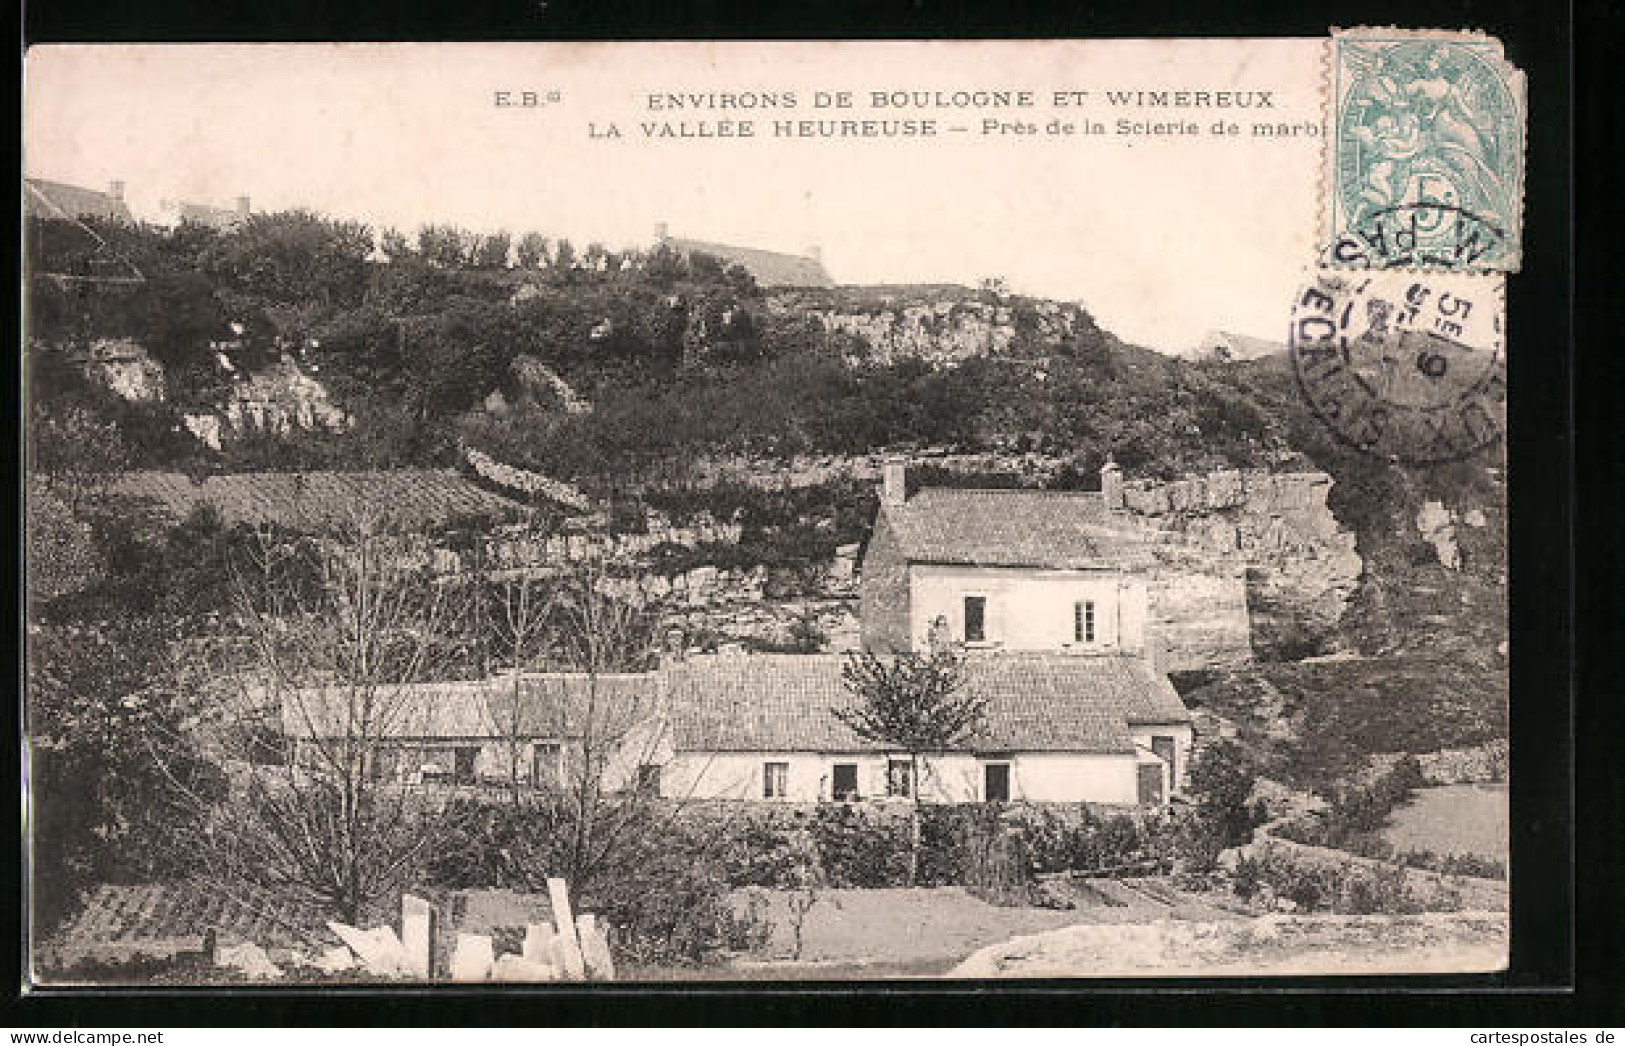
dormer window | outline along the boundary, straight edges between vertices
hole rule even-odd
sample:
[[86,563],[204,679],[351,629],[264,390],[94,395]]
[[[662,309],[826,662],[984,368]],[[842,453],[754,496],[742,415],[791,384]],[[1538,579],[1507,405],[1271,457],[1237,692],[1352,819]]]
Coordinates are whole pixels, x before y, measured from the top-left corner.
[[1074,603],[1074,642],[1082,644],[1091,644],[1095,642],[1095,603],[1091,600],[1082,600]]
[[964,599],[964,641],[968,643],[978,643],[985,642],[987,638],[986,621],[987,597],[979,595],[966,595]]

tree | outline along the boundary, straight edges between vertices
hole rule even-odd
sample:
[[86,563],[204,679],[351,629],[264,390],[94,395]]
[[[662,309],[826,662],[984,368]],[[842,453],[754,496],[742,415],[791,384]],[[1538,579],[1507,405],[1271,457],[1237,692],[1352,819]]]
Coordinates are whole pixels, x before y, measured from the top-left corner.
[[392,528],[379,512],[357,505],[337,538],[316,543],[264,531],[249,561],[236,564],[233,626],[242,640],[188,687],[199,695],[190,716],[232,781],[228,801],[197,793],[172,774],[176,794],[204,817],[192,845],[205,859],[207,885],[223,896],[272,912],[306,912],[315,907],[354,924],[378,901],[391,901],[413,881],[449,832],[445,796],[408,776],[398,779],[387,772],[411,740],[429,737],[436,706],[452,698],[434,686],[461,666],[451,638],[465,606],[460,587],[437,583],[416,566],[417,536]]
[[549,241],[547,237],[535,232],[527,232],[519,239],[516,249],[517,262],[520,269],[533,270],[543,268],[548,257]]
[[170,653],[177,636],[163,625],[148,620],[119,620],[54,627],[31,627],[27,643],[28,792],[32,914],[36,928],[52,927],[70,912],[87,887],[110,881],[143,881],[158,875],[191,873],[191,849],[179,844],[197,811],[176,807],[170,781],[179,780],[194,795],[218,798],[224,782],[182,729],[185,705],[175,681]]
[[412,251],[406,236],[399,230],[394,228],[387,228],[380,235],[380,249],[390,262],[397,262],[405,259],[411,255]]
[[417,235],[417,254],[433,267],[444,269],[460,269],[471,261],[472,235],[454,226],[430,224],[421,227]]
[[908,652],[884,658],[872,653],[849,653],[842,671],[843,686],[857,699],[857,704],[836,710],[837,717],[861,738],[907,754],[909,769],[908,793],[913,802],[909,883],[917,881],[920,845],[920,805],[923,801],[922,756],[950,751],[961,747],[983,730],[986,714],[986,696],[964,689],[965,672],[963,656],[950,646],[937,644],[928,653]]
[[247,292],[268,303],[318,305],[325,309],[357,304],[366,285],[367,259],[374,247],[370,228],[362,223],[329,220],[311,211],[296,210],[271,214],[256,214],[209,246],[200,265],[220,285]]
[[[496,643],[513,658],[514,674],[498,689],[492,716],[510,749],[510,794],[515,805],[535,809],[538,821],[555,826],[551,838],[543,840],[547,853],[523,861],[520,875],[538,886],[540,875],[564,875],[583,896],[625,870],[626,856],[646,834],[658,806],[658,794],[636,778],[640,767],[653,764],[663,736],[653,693],[635,686],[621,686],[611,677],[648,671],[655,657],[660,607],[642,595],[638,580],[612,577],[604,562],[591,558],[573,565],[561,575],[540,578],[534,570],[508,571],[498,589],[499,602],[487,625]],[[524,747],[534,738],[538,714],[557,735],[560,746],[555,778],[520,789],[518,772]],[[522,672],[544,666],[563,674],[525,678]]]
[[511,244],[511,235],[504,230],[477,238],[471,263],[476,268],[491,270],[503,269],[507,267]]
[[576,260],[576,252],[572,243],[567,239],[562,237],[556,242],[554,255],[551,266],[555,271],[567,272],[575,266]]
[[1207,870],[1213,867],[1221,850],[1247,843],[1257,822],[1249,802],[1258,778],[1256,762],[1238,741],[1221,738],[1202,750],[1188,770],[1187,792],[1194,798],[1194,817],[1183,834],[1181,850],[1192,870]]

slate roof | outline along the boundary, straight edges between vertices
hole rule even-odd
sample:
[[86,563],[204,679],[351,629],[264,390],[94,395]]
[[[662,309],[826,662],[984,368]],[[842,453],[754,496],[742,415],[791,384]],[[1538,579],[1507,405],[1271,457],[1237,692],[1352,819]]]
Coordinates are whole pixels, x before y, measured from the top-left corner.
[[[638,724],[664,716],[677,752],[879,752],[886,747],[860,738],[835,713],[857,700],[842,684],[843,655],[754,655],[702,656],[668,664],[652,673],[600,675],[593,686],[585,675],[560,673],[520,675],[516,701],[513,677],[377,689],[377,735],[391,738],[492,739],[506,737],[575,738],[590,724],[602,736],[620,736]],[[1190,715],[1167,679],[1138,657],[1046,654],[997,654],[968,658],[965,687],[988,698],[986,730],[971,747],[984,752],[1133,753],[1131,726],[1190,722]],[[281,708],[284,731],[291,737],[339,736],[355,698],[342,688],[293,690],[284,694]]]
[[[601,737],[619,737],[638,723],[652,718],[658,709],[658,678],[653,674],[603,674],[593,680],[584,674],[541,673],[519,675],[517,693],[513,675],[483,680],[378,687],[372,692],[374,735],[394,739],[491,739],[508,737],[565,739],[580,737],[589,725]],[[348,712],[368,696],[337,687],[288,690],[282,696],[281,717],[285,734],[298,737],[342,737]]]
[[183,473],[133,472],[123,477],[116,487],[120,493],[155,500],[167,515],[183,519],[197,504],[213,504],[228,523],[271,524],[305,532],[323,532],[344,526],[358,505],[378,510],[400,525],[413,528],[443,524],[458,516],[499,516],[523,507],[516,501],[488,491],[454,470],[402,470],[345,472],[243,473],[211,476],[195,483]]
[[125,202],[106,193],[69,184],[28,177],[25,181],[27,213],[37,217],[70,220],[82,217],[90,217],[131,222],[134,218]]
[[820,260],[810,257],[668,236],[661,242],[679,253],[701,253],[714,256],[728,263],[736,263],[747,269],[761,287],[831,287],[835,285]]
[[1099,492],[1064,492],[1006,489],[925,488],[900,505],[882,505],[881,513],[896,539],[901,557],[909,562],[1045,568],[1116,568],[1149,564],[1150,556],[1144,537],[1113,522]]
[[[973,747],[980,751],[1132,753],[1131,724],[1189,722],[1190,715],[1166,678],[1154,672],[1142,658],[1048,654],[1001,654],[968,658],[965,686],[988,699],[986,731]],[[677,751],[763,751],[846,752],[881,751],[885,747],[862,739],[834,713],[856,701],[842,682],[842,655],[751,655],[740,657],[698,657],[663,668],[673,744]]]

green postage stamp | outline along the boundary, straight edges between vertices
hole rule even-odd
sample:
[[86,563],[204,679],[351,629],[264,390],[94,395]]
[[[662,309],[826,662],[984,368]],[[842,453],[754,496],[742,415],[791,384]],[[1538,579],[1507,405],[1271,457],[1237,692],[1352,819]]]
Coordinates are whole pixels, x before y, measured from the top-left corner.
[[1328,170],[1322,200],[1325,240],[1334,247],[1331,265],[1366,265],[1372,256],[1383,258],[1385,266],[1470,272],[1516,272],[1520,262],[1526,119],[1524,75],[1505,60],[1500,41],[1479,34],[1385,29],[1353,29],[1333,32],[1328,70]]

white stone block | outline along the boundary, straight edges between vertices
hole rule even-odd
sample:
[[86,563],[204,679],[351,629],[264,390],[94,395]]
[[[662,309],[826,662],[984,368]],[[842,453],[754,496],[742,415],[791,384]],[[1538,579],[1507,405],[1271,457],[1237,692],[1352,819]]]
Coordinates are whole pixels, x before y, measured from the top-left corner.
[[407,971],[413,976],[424,979],[432,977],[432,953],[434,938],[434,908],[427,900],[406,893],[402,898],[402,920],[401,939],[405,955]]
[[245,942],[240,944],[218,948],[215,957],[216,965],[240,972],[253,979],[279,979],[284,976],[283,971],[272,962],[263,948],[251,942]]
[[500,982],[517,983],[532,983],[558,980],[556,969],[551,965],[533,960],[519,955],[507,954],[498,958],[491,967],[489,979]]
[[491,937],[487,935],[459,933],[450,960],[450,977],[455,982],[479,982],[490,978],[494,961],[494,949]]
[[556,936],[553,926],[546,923],[528,924],[522,948],[523,958],[538,963],[550,963],[552,958],[552,943]]

